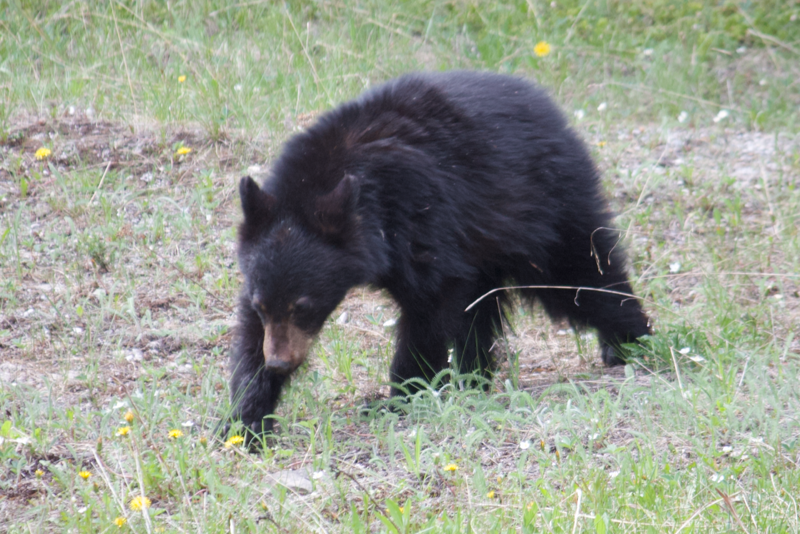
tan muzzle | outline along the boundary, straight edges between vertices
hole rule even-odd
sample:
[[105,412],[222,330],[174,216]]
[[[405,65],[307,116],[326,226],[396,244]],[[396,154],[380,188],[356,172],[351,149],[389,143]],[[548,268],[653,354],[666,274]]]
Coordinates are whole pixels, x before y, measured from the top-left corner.
[[265,327],[263,349],[265,360],[265,368],[280,374],[289,374],[299,367],[306,359],[310,345],[313,341],[312,337],[296,326],[287,322],[269,324]]

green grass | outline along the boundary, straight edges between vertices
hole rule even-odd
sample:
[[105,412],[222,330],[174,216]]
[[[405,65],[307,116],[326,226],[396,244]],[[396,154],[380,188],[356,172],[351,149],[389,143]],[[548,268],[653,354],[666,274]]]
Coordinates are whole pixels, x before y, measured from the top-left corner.
[[[791,532],[800,530],[800,393],[800,143],[798,139],[800,6],[786,2],[559,1],[345,2],[0,2],[0,531],[141,532]],[[598,366],[595,339],[571,335],[537,310],[517,313],[497,352],[503,362],[491,394],[453,389],[420,392],[405,414],[360,412],[364,403],[385,393],[395,309],[383,295],[356,290],[332,316],[306,366],[297,373],[278,410],[280,437],[258,455],[222,445],[211,432],[229,408],[225,366],[240,279],[235,263],[236,181],[251,165],[268,165],[285,139],[312,115],[408,69],[487,69],[530,77],[549,89],[596,155],[632,261],[632,278],[654,322],[655,334],[628,367],[608,373]],[[152,503],[144,512],[131,510],[131,500],[144,493]],[[539,59],[532,50],[543,39],[553,52]],[[41,162],[33,154],[42,146],[53,152]]]
[[[57,116],[71,105],[135,123],[139,120],[198,122],[213,139],[232,130],[276,131],[290,115],[327,108],[381,80],[413,69],[480,68],[535,76],[566,104],[591,108],[608,101],[607,118],[643,120],[677,117],[681,110],[689,111],[698,123],[708,123],[721,106],[731,111],[736,121],[749,127],[796,127],[798,6],[776,0],[756,3],[672,2],[667,0],[563,2],[522,1],[498,3],[409,1],[400,8],[380,0],[356,3],[318,2],[250,2],[238,7],[212,1],[160,3],[86,2],[36,2],[32,7],[4,1],[0,53],[1,127],[19,107]],[[532,49],[541,39],[553,44],[553,54],[538,59]]]

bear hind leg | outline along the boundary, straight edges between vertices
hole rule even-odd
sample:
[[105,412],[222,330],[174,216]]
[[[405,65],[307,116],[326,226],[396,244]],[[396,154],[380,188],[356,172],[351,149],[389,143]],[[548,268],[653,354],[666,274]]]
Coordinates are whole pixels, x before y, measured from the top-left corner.
[[391,396],[412,394],[424,386],[421,382],[428,383],[447,365],[447,342],[446,333],[437,327],[437,322],[428,317],[420,317],[408,312],[404,311],[401,316],[397,326],[397,332],[396,351],[390,368]]
[[[633,294],[624,269],[625,259],[620,252],[600,254],[601,259],[610,257],[611,261],[605,260],[600,270],[594,260],[586,255],[574,255],[559,259],[555,264],[569,267],[554,272],[544,281],[538,272],[536,284],[568,287],[576,289],[542,289],[531,292],[527,296],[536,298],[542,302],[548,314],[554,319],[567,318],[575,327],[587,327],[597,330],[602,361],[608,366],[620,365],[625,363],[621,344],[635,341],[639,337],[650,333],[647,316],[643,312],[640,302]],[[602,250],[613,250],[613,244],[598,247]]]
[[[463,321],[462,330],[454,341],[454,355],[456,359],[456,368],[460,374],[476,373],[486,379],[481,386],[487,391],[491,386],[490,380],[494,366],[490,351],[501,326],[504,298],[502,294],[494,294],[487,297],[478,303],[467,313]],[[484,292],[474,298],[480,297]]]

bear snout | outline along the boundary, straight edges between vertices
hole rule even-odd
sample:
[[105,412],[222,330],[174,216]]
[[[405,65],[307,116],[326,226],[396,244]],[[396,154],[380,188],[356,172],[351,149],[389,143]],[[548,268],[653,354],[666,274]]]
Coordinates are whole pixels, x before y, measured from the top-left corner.
[[264,333],[263,350],[265,361],[265,368],[279,374],[290,374],[300,366],[307,358],[309,348],[314,338],[292,323],[280,322],[266,325]]

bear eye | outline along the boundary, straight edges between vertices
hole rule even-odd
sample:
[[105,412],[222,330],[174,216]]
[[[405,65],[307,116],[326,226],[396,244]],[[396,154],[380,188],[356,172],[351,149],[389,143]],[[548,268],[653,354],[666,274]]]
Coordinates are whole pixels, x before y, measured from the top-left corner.
[[310,312],[313,308],[313,304],[311,298],[307,296],[303,296],[295,302],[294,307],[295,312],[304,313]]
[[251,306],[256,313],[257,313],[263,324],[267,324],[267,318],[266,307],[261,297],[257,295],[252,298],[251,302]]

